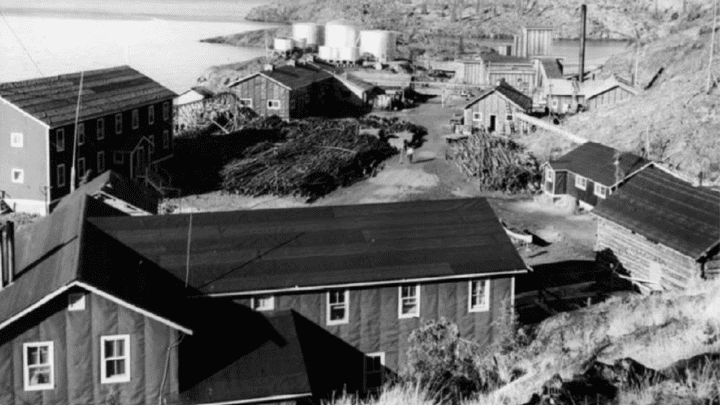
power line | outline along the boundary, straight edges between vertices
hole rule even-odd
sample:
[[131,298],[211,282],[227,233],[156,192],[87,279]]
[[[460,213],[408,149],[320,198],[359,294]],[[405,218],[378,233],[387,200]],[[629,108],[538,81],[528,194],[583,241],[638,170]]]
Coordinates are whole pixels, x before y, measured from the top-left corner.
[[46,76],[39,67],[28,50],[23,43],[5,17],[4,13],[0,8],[0,15],[8,28],[26,54],[41,76]]

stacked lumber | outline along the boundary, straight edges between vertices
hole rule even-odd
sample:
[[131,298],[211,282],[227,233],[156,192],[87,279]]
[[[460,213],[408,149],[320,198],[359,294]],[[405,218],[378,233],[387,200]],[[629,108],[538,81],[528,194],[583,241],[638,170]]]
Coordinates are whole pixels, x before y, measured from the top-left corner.
[[539,189],[541,178],[541,173],[538,162],[533,155],[525,151],[523,147],[512,140],[507,138],[489,135],[481,132],[469,136],[452,144],[454,152],[454,160],[461,171],[468,176],[478,178],[480,190],[511,192],[534,191]]

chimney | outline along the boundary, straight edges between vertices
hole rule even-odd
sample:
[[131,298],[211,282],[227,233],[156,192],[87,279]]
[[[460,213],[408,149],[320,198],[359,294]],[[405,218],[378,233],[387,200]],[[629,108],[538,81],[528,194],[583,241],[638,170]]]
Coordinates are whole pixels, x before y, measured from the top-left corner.
[[497,80],[496,85],[496,86],[500,86],[504,84],[505,83],[505,79],[503,78],[501,78]]
[[585,46],[586,32],[587,12],[587,8],[586,4],[581,4],[581,25],[580,46],[578,74],[579,81],[581,84],[584,80],[585,66]]
[[15,263],[14,234],[14,223],[10,221],[7,221],[0,231],[0,288],[4,288],[11,284],[13,281]]
[[271,64],[265,64],[263,67],[263,71],[272,71],[274,70],[274,66]]
[[290,66],[295,67],[296,65],[296,60],[294,59],[290,59],[286,62],[286,66]]

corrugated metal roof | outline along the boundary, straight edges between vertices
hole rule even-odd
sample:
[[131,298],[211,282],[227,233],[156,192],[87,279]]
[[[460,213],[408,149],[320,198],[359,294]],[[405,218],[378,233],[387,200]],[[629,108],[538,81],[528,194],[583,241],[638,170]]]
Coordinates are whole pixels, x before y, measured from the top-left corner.
[[623,226],[655,242],[660,243],[696,260],[700,258],[720,243],[720,192],[701,187],[696,187],[656,168],[647,168],[629,179],[612,195],[597,205],[593,210],[594,214]]
[[[594,142],[586,142],[556,160],[549,163],[554,170],[565,171],[569,171],[606,186],[612,186],[616,184],[615,173],[615,157],[616,149]],[[620,156],[620,168],[625,177],[637,171],[651,163],[650,161],[636,155],[630,153],[622,152]]]
[[[418,278],[456,276],[484,273],[490,275],[497,272],[523,270],[525,265],[507,236],[490,206],[483,198],[342,206],[203,213],[193,214],[193,227],[190,260],[191,271],[190,284],[204,293],[243,292],[304,286],[321,286],[349,283],[367,283]],[[106,232],[178,276],[184,277],[186,269],[186,255],[189,215],[124,218],[92,218],[92,222]]]
[[500,84],[482,93],[476,98],[468,103],[464,108],[469,108],[492,93],[497,92],[501,94],[513,103],[525,111],[529,111],[532,107],[532,99],[513,87],[503,80]]
[[[178,95],[129,66],[121,66],[112,68],[86,71],[84,73],[81,103],[79,119],[83,120],[132,109],[151,103],[173,98]],[[79,89],[81,72],[22,81],[0,84],[0,97],[8,101],[51,127],[55,127],[74,123]]]

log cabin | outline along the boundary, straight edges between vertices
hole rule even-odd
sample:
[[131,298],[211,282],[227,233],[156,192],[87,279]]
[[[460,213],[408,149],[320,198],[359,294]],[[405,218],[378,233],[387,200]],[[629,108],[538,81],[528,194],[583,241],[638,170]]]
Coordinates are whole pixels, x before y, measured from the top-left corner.
[[[78,184],[86,173],[90,180],[108,168],[143,182],[163,178],[163,167],[173,156],[172,127],[173,117],[172,101],[176,94],[131,67],[116,67],[0,84],[0,197],[4,196],[5,203],[17,211],[46,214],[56,202],[71,191],[71,180]],[[75,143],[77,148],[75,155],[76,179],[70,179]],[[163,185],[155,181],[153,186],[162,191]],[[80,92],[81,75],[83,84]]]
[[610,147],[594,142],[586,142],[557,159],[543,164],[543,193],[554,200],[561,198],[568,198],[581,207],[590,210],[600,201],[611,195],[623,180],[650,166],[652,162],[634,154],[618,151]]
[[644,291],[659,290],[686,289],[698,280],[717,278],[720,273],[720,192],[688,183],[657,167],[650,167],[625,180],[617,192],[598,204],[592,212],[598,218],[596,251],[610,249],[621,265],[630,275],[632,281]]
[[532,108],[532,99],[516,89],[503,80],[499,80],[496,86],[487,90],[471,101],[464,107],[463,120],[465,126],[469,126],[474,129],[489,132],[497,132],[503,134],[511,134],[526,124],[518,119],[517,113],[528,113]]

